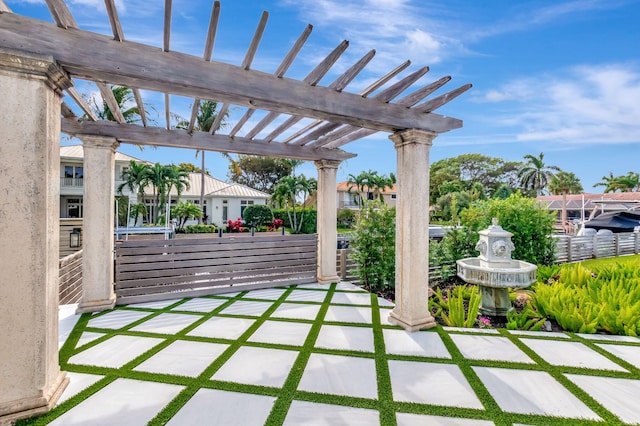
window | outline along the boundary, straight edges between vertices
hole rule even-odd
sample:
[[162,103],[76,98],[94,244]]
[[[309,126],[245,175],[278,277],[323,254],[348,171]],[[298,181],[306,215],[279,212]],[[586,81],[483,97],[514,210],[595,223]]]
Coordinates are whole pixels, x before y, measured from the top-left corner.
[[64,167],[64,173],[63,178],[61,184],[64,186],[83,186],[83,166],[74,166],[68,165]]
[[244,211],[248,204],[249,205],[253,205],[254,203],[254,201],[252,200],[241,200],[241,216],[242,216]]
[[373,192],[368,192],[367,195],[367,199],[370,200],[374,200],[374,196]]
[[391,199],[396,199],[397,197],[397,195],[395,194],[391,194]]
[[227,222],[228,218],[228,202],[227,200],[223,200],[222,203],[223,203],[222,216],[223,216],[222,218],[223,222]]

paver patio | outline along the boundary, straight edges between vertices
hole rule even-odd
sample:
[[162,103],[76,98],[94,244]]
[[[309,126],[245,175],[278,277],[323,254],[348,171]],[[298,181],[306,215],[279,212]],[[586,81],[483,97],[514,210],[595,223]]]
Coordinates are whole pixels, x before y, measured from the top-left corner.
[[73,307],[61,307],[61,364],[72,380],[55,410],[33,422],[37,424],[78,425],[141,425],[148,424],[193,425],[281,425],[539,425],[640,424],[640,339],[634,337],[492,330],[445,328],[409,333],[386,322],[390,304],[347,283],[314,285],[131,305],[98,314],[72,315]]

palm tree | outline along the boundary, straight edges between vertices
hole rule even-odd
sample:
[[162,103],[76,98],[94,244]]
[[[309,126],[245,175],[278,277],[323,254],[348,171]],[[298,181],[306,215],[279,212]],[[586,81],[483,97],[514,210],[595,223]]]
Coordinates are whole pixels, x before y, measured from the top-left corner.
[[566,232],[567,220],[566,197],[569,194],[581,193],[583,189],[579,179],[575,174],[570,172],[560,171],[552,177],[549,183],[549,191],[555,195],[562,194],[562,204],[561,223]]
[[362,195],[366,187],[367,181],[367,177],[363,172],[356,176],[352,174],[348,174],[347,184],[349,185],[348,189],[348,193],[351,193],[354,188],[357,190],[357,194],[354,195],[354,201],[357,202],[359,208],[362,208]]
[[543,159],[545,154],[541,153],[537,157],[533,155],[528,154],[523,157],[527,161],[526,166],[522,168],[518,174],[518,178],[520,179],[520,183],[525,190],[535,190],[537,196],[542,195],[543,190],[548,184],[553,175],[553,171],[560,171],[561,169],[556,166],[549,166],[545,165]]
[[[126,123],[137,123],[141,121],[141,116],[134,97],[132,89],[125,86],[119,86],[111,85],[110,88],[121,111]],[[94,97],[83,95],[83,96],[97,117],[102,120],[116,121],[111,110],[105,100],[103,99],[101,104],[98,103]],[[151,108],[145,104],[145,109]],[[152,122],[155,120],[149,120]]]
[[[217,102],[208,100],[202,100],[199,105],[194,130],[209,132],[217,117]],[[201,209],[204,205],[205,181],[205,150],[196,150],[196,158],[201,154],[201,182],[200,203]],[[176,128],[187,129],[189,125],[188,120],[181,120],[176,124]],[[227,153],[222,153],[225,157],[233,161]],[[200,224],[202,220],[202,216],[198,217],[198,221]],[[225,125],[223,120],[220,125],[221,128]]]
[[317,188],[317,181],[313,178],[308,179],[303,175],[298,176],[286,176],[281,179],[274,189],[272,199],[274,203],[286,209],[290,224],[294,233],[301,232],[304,216],[304,209],[301,209],[299,218],[296,212],[297,199],[300,198],[304,200],[315,192]]
[[181,202],[171,209],[173,217],[175,217],[178,221],[178,230],[183,230],[186,222],[190,217],[202,217],[203,214],[201,208],[197,206],[190,202]]
[[594,188],[600,186],[605,186],[604,193],[612,192],[615,192],[618,188],[618,186],[617,177],[614,177],[612,171],[611,173],[610,171],[609,176],[603,176],[601,181],[593,185]]
[[617,185],[621,192],[632,192],[640,190],[640,174],[633,172],[628,172],[627,175],[620,176],[616,178]]

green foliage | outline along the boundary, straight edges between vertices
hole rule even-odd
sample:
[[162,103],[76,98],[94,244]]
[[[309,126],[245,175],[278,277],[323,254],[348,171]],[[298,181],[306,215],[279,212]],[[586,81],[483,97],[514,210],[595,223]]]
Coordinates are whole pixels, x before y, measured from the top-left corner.
[[441,220],[446,221],[451,221],[455,224],[457,221],[459,212],[463,209],[469,207],[471,199],[469,192],[450,192],[438,198],[437,203]]
[[218,230],[217,229],[215,225],[201,224],[195,224],[191,225],[187,225],[184,229],[185,234],[209,233],[214,233]]
[[448,231],[440,242],[434,240],[430,240],[429,247],[429,265],[440,269],[440,279],[431,283],[438,286],[451,284],[458,281],[456,274],[457,273],[456,260],[467,257],[472,257],[477,255],[475,248],[478,237],[476,232],[467,227],[459,227]]
[[[304,209],[304,217],[305,219],[298,233],[303,234],[313,234],[317,232],[317,211],[314,209]],[[293,228],[287,210],[283,209],[272,209],[274,219],[279,219],[283,221],[283,226],[291,229]],[[302,209],[297,209],[298,215]]]
[[357,219],[356,211],[346,208],[344,208],[337,211],[337,225],[340,227],[351,229],[354,225]]
[[304,230],[311,228],[308,226],[303,230],[305,222],[305,215],[308,209],[302,207],[298,208],[298,200],[305,200],[317,190],[317,181],[313,178],[307,178],[303,175],[298,176],[286,176],[282,178],[274,189],[271,200],[275,205],[285,209],[293,233],[309,233]]
[[266,224],[271,223],[274,217],[271,208],[265,205],[253,204],[255,205],[250,205],[245,208],[242,214],[246,224],[250,226],[252,225],[258,227]]
[[535,293],[529,290],[518,290],[510,292],[511,301],[515,308],[507,312],[507,321],[506,328],[510,330],[523,330],[538,331],[542,329],[547,318],[541,314],[538,308]]
[[376,291],[395,286],[395,209],[378,202],[366,203],[360,212],[351,244],[352,252],[351,257],[357,265],[357,274],[362,284],[371,291]]
[[292,174],[295,167],[299,165],[302,161],[268,157],[249,155],[239,155],[237,160],[230,162],[228,175],[231,181],[237,183],[271,194],[281,179]]
[[597,273],[581,264],[567,264],[562,267],[558,280],[551,284],[539,283],[535,286],[536,298],[540,312],[556,320],[561,327],[570,331],[585,333],[603,332],[635,336],[640,335],[640,270],[632,264],[615,264],[600,269]]
[[184,201],[179,203],[171,208],[171,216],[177,220],[178,224],[177,229],[182,230],[187,220],[192,217],[196,218],[200,218],[203,214],[199,206],[187,201]]
[[500,226],[504,229],[514,234],[512,238],[515,248],[512,254],[512,258],[536,264],[551,265],[554,260],[555,243],[551,237],[556,216],[546,208],[542,206],[534,199],[524,197],[518,192],[505,199],[494,199],[479,201],[460,213],[462,222],[471,229],[476,232],[486,228],[491,224],[492,218],[497,218]]
[[473,328],[478,316],[481,298],[478,287],[474,286],[458,285],[445,290],[437,288],[429,301],[429,308],[435,318],[439,318],[446,326]]
[[128,200],[129,200],[127,196],[115,196],[115,200],[117,204],[117,223],[121,226],[128,226],[127,214],[128,212]]

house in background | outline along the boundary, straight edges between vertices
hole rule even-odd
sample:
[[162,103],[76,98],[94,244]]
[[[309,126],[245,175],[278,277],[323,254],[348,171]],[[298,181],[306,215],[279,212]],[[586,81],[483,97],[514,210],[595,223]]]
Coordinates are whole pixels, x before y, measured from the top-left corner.
[[[339,182],[337,186],[337,201],[338,209],[348,208],[349,209],[359,209],[358,197],[362,197],[368,200],[373,200],[375,195],[374,193],[367,188],[360,194],[356,186],[345,181],[343,182]],[[395,183],[392,188],[386,188],[382,193],[382,197],[385,204],[391,207],[396,206],[397,189]]]
[[[590,218],[606,212],[612,212],[634,210],[640,210],[640,192],[623,192],[621,193],[615,193],[593,194],[589,193],[579,194],[570,194],[566,195],[567,219],[570,221],[575,219],[586,220]],[[548,209],[557,213],[559,219],[562,209],[563,195],[547,195],[537,197],[537,200],[547,205]]]
[[[205,191],[204,204],[202,208],[207,224],[224,225],[228,219],[234,220],[241,216],[245,208],[250,205],[257,204],[265,205],[269,198],[269,194],[238,184],[223,181],[205,174]],[[84,154],[82,145],[60,146],[60,218],[83,218],[83,191],[84,171],[83,162]],[[201,173],[189,173],[189,188],[182,191],[179,199],[174,188],[171,192],[171,204],[176,204],[180,201],[190,201],[199,206],[201,190]],[[114,188],[117,192],[118,186],[122,183],[121,176],[131,161],[150,164],[151,163],[116,151],[115,158],[115,177]],[[128,197],[131,203],[143,202],[149,208],[154,205],[153,200],[153,194],[150,187],[145,189],[143,200],[137,200],[137,194],[131,194],[128,188],[123,189],[123,195]]]
[[[83,218],[83,199],[84,167],[83,165],[84,153],[82,145],[60,146],[60,218]],[[141,163],[150,163],[116,151],[115,158],[115,172],[116,180],[114,183],[114,191],[122,182],[120,177],[123,170],[129,165],[130,161],[135,161]],[[130,196],[128,189],[124,189],[123,195]]]

